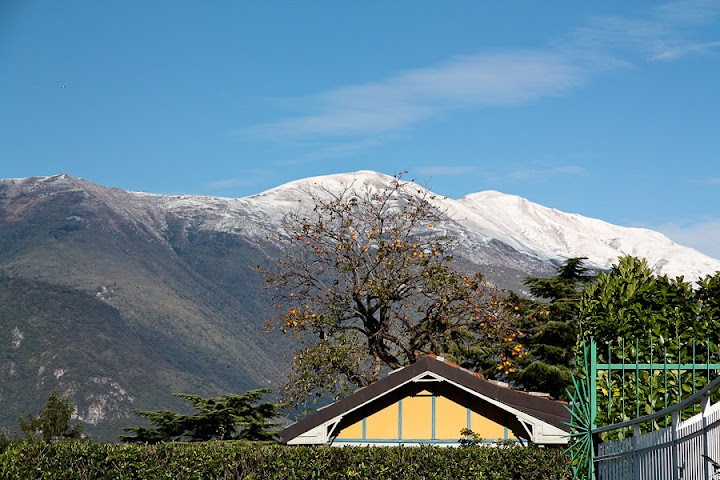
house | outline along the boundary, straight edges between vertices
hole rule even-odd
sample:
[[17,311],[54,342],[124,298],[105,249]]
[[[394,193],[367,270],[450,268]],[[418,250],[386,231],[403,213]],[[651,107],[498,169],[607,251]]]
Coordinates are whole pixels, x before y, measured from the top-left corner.
[[415,445],[426,444],[450,446],[460,446],[461,430],[467,427],[488,442],[506,439],[530,442],[541,445],[562,445],[568,442],[570,415],[565,403],[536,394],[518,391],[485,379],[482,375],[471,372],[445,360],[441,357],[427,356],[410,365],[392,372],[386,377],[302,419],[278,433],[288,445],[328,444],[333,446],[354,445]]

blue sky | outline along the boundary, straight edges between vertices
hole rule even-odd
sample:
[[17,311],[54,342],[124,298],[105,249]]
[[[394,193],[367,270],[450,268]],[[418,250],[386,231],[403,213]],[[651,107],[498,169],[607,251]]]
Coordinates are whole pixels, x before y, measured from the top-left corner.
[[302,177],[369,169],[391,174],[410,169],[409,177],[452,199],[484,189],[516,194],[543,205],[627,226],[643,226],[659,230],[676,240],[720,259],[720,0],[671,2],[483,1],[246,1],[242,2],[156,1],[1,1],[0,11],[0,179],[66,173],[108,186],[138,191],[244,197]]

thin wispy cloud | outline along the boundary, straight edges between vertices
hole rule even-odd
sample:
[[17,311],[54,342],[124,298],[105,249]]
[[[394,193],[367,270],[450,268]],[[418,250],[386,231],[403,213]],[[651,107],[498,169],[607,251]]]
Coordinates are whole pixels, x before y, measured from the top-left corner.
[[638,53],[641,61],[670,61],[692,53],[708,52],[720,48],[720,39],[695,39],[691,31],[694,25],[713,21],[720,11],[720,1],[695,0],[670,3],[647,9],[642,17],[598,16],[541,49],[506,50],[454,58],[438,65],[404,71],[373,81],[346,86],[300,98],[284,99],[297,113],[273,122],[251,126],[238,131],[243,138],[256,140],[290,142],[302,147],[306,143],[327,142],[326,155],[346,155],[362,147],[364,139],[394,135],[408,131],[411,127],[458,111],[521,105],[549,97],[563,95],[612,70],[637,63]]
[[667,41],[668,30],[666,25],[658,22],[646,19],[634,19],[617,16],[603,16],[590,19],[587,24],[574,30],[571,36],[572,44],[582,48],[606,50],[615,49],[631,49],[645,52],[661,50]]
[[659,21],[663,21],[687,25],[700,25],[714,22],[720,15],[720,2],[717,0],[681,0],[660,5],[654,9],[653,14]]
[[716,0],[709,1],[699,0],[687,0],[663,4],[649,10],[642,17],[600,16],[591,18],[586,25],[577,28],[570,35],[572,43],[583,48],[611,51],[616,55],[625,55],[625,52],[633,52],[650,61],[671,61],[690,54],[707,53],[720,48],[720,39],[696,39],[695,27],[715,22],[720,13],[720,2]]
[[651,58],[654,60],[671,60],[688,55],[687,54],[708,52],[717,48],[720,47],[720,41],[716,41],[712,42],[680,45],[674,47],[670,47]]
[[668,223],[652,227],[654,229],[664,234],[676,243],[694,248],[699,251],[714,258],[720,259],[720,245],[717,240],[720,236],[720,219],[713,219],[692,223],[683,224],[675,223]]
[[693,183],[699,184],[720,185],[720,177],[710,177],[708,178],[704,178],[696,179]]
[[371,135],[399,130],[437,116],[451,110],[522,104],[548,96],[560,94],[584,82],[585,72],[562,56],[546,52],[521,51],[521,52],[487,54],[458,58],[437,66],[406,71],[381,81],[349,86],[312,96],[299,102],[307,105],[307,114],[241,130],[243,136],[262,139],[279,138],[295,140],[320,136],[333,138]]

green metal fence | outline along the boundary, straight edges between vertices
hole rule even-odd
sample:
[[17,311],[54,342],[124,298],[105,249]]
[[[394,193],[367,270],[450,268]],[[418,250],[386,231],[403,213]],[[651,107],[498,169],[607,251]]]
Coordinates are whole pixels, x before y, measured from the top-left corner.
[[[680,402],[658,412],[625,422],[595,429],[594,433],[599,434],[628,429],[632,430],[632,436],[601,442],[594,460],[595,475],[602,480],[717,480],[720,476],[720,464],[715,460],[720,458],[720,402],[714,393],[720,390],[720,377],[717,377],[707,386]],[[641,434],[641,427],[666,417],[671,417],[670,425]]]
[[[709,384],[720,368],[718,348],[707,341],[684,344],[669,342],[661,338],[652,338],[642,341],[637,338],[630,341],[623,339],[600,346],[592,339],[583,343],[578,360],[578,378],[573,378],[575,390],[572,394],[571,423],[573,440],[569,449],[573,464],[574,478],[595,480],[595,459],[599,444],[605,441],[621,439],[665,428],[672,423],[671,415],[653,416],[652,421],[640,424],[633,427],[606,428],[610,425],[620,424],[661,411],[681,402]],[[680,413],[685,418],[694,414],[699,405],[694,405],[691,410],[686,410]]]

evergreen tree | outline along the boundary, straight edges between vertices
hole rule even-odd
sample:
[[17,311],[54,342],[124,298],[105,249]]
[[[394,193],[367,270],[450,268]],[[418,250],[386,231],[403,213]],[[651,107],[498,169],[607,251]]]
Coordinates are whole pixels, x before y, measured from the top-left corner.
[[21,429],[26,439],[33,440],[39,440],[50,442],[60,439],[77,439],[81,437],[83,429],[83,425],[79,423],[70,426],[69,422],[75,409],[69,398],[65,396],[61,396],[57,390],[53,390],[50,394],[43,409],[40,410],[38,416],[34,416],[28,412],[25,419],[19,416],[18,420]]
[[574,349],[577,342],[579,305],[583,289],[596,278],[590,269],[584,266],[585,257],[567,259],[556,271],[556,275],[549,278],[527,277],[524,282],[529,288],[531,294],[539,300],[527,299],[514,295],[515,300],[526,330],[524,345],[528,352],[516,361],[519,371],[511,378],[517,385],[529,390],[546,392],[556,398],[567,398],[566,390],[572,383],[572,372],[575,366]]
[[243,439],[248,440],[272,440],[274,435],[270,429],[276,425],[269,420],[278,416],[279,405],[267,402],[255,405],[263,395],[271,389],[256,389],[240,395],[230,394],[221,397],[209,398],[187,394],[172,394],[191,403],[198,413],[187,415],[165,410],[149,411],[133,411],[133,413],[147,419],[156,428],[134,427],[123,428],[124,431],[134,432],[134,435],[122,435],[118,437],[121,441],[145,443],[153,443],[184,440],[197,441]]

